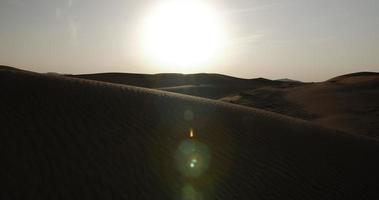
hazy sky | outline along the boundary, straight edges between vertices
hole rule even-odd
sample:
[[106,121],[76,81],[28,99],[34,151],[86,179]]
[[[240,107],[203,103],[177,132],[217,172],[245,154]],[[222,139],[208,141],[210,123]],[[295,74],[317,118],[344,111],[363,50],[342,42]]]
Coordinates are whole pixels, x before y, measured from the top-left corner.
[[[289,78],[306,81],[320,81],[342,74],[359,71],[379,71],[379,0],[229,0],[203,0],[220,14],[227,33],[227,44],[223,49],[223,53],[207,66],[197,68],[196,72],[213,72],[248,78],[261,77],[274,79],[281,78]],[[139,52],[138,36],[141,30],[139,24],[146,16],[151,5],[160,1],[138,0],[16,0],[0,0],[0,64],[18,67],[29,70],[42,72],[80,73],[108,72],[112,71],[142,73],[179,72],[177,68],[162,68],[150,66]]]

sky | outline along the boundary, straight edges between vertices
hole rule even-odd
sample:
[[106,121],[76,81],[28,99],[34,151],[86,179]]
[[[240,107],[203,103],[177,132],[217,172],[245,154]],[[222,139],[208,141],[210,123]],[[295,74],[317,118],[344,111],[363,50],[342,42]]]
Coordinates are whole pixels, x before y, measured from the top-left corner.
[[[164,2],[155,0],[43,0],[0,0],[0,64],[38,72],[52,72],[76,74],[81,73],[116,72],[145,73],[162,73],[166,72],[189,73],[220,73],[245,78],[262,77],[272,79],[287,78],[305,81],[322,81],[339,75],[361,71],[379,71],[379,0],[373,0],[215,0],[201,1],[216,13],[224,34],[223,45],[219,49],[217,55],[208,58],[209,62],[201,63],[197,66],[182,68],[166,64],[150,62],[150,58],[141,45],[141,35],[145,35],[143,26],[154,7]],[[199,27],[195,32],[205,28]],[[197,16],[194,12],[193,19]],[[207,44],[205,39],[202,43]]]

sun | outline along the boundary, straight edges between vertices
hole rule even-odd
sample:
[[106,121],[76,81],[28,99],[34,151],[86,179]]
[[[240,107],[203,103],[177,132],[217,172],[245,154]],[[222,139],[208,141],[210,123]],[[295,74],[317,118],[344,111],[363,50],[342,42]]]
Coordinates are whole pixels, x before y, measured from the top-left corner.
[[194,72],[202,70],[207,70],[203,68],[212,62],[221,51],[225,40],[225,32],[223,29],[221,17],[218,14],[212,7],[200,1],[172,0],[170,1],[162,1],[151,9],[143,24],[142,41],[143,51],[147,58],[154,64],[166,70],[179,72]]

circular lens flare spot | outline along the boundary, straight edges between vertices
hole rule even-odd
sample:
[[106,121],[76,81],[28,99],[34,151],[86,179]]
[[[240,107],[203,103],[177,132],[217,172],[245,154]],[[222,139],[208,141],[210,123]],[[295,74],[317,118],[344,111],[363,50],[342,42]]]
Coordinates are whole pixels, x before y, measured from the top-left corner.
[[194,158],[191,160],[190,167],[193,168],[194,168],[197,162],[197,160],[198,159]]
[[210,162],[210,158],[211,156],[208,148],[206,145],[195,140],[185,140],[180,144],[176,154],[176,160],[178,169],[184,176],[189,177],[198,177],[202,175],[208,168]]

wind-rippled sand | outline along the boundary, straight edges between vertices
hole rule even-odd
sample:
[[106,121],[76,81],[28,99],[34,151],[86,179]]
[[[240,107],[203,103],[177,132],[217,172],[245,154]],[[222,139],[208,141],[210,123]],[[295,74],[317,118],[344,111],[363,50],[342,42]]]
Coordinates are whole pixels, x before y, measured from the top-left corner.
[[[57,76],[9,70],[0,70],[0,195],[1,199],[184,199],[302,199],[379,199],[379,144],[378,140],[348,134],[325,128],[297,119],[255,109],[206,99],[142,88]],[[184,141],[195,144],[195,153],[178,153]],[[192,128],[194,137],[188,136]],[[202,169],[199,173],[190,171]],[[192,159],[196,156],[196,162]]]

